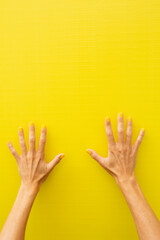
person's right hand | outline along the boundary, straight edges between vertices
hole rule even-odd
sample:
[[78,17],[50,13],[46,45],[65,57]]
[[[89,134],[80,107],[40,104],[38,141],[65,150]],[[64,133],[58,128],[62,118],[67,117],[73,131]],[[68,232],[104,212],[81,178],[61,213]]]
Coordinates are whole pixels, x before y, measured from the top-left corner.
[[29,150],[27,150],[27,149],[24,136],[23,128],[21,127],[18,129],[20,145],[21,149],[22,155],[20,156],[15,149],[12,144],[10,140],[8,143],[8,146],[11,152],[15,158],[17,162],[19,172],[21,179],[21,185],[31,188],[35,187],[39,190],[41,183],[45,181],[49,174],[52,170],[62,158],[65,154],[60,154],[55,157],[50,163],[46,163],[45,160],[45,153],[46,133],[47,131],[46,126],[43,125],[41,128],[41,133],[40,137],[38,150],[35,149],[35,127],[33,123],[31,122],[29,126]]
[[142,141],[144,134],[144,129],[141,129],[140,133],[134,145],[131,145],[132,131],[132,120],[129,116],[127,123],[126,142],[124,138],[124,125],[123,116],[121,112],[118,116],[118,142],[116,143],[113,135],[110,118],[108,116],[105,120],[106,134],[107,134],[108,142],[108,157],[103,157],[97,154],[94,150],[90,149],[87,149],[87,151],[91,156],[93,158],[105,169],[114,177],[117,182],[117,183],[121,183],[125,182],[129,180],[129,178],[135,177],[134,171],[135,169],[137,153],[139,148],[140,144]]

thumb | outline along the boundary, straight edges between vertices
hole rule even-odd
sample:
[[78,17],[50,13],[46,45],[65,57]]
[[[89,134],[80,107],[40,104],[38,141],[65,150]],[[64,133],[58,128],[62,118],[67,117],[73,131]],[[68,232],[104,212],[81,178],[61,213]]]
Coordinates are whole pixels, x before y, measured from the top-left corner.
[[96,160],[99,164],[103,166],[104,162],[104,159],[106,159],[101,156],[95,151],[91,149],[87,149],[86,152],[90,155],[91,155],[92,158]]
[[48,172],[51,172],[53,169],[60,161],[64,156],[64,154],[62,153],[60,154],[58,154],[52,161],[47,164],[47,168]]

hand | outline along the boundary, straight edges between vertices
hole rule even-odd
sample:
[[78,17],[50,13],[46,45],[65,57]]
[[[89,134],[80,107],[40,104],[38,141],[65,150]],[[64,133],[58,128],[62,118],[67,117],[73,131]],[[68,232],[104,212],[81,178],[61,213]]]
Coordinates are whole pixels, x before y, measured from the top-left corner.
[[62,158],[65,154],[60,154],[55,157],[50,163],[46,163],[45,160],[45,152],[46,134],[47,130],[45,126],[42,126],[41,131],[38,150],[36,152],[35,145],[35,127],[33,123],[31,122],[29,126],[29,151],[27,151],[27,149],[24,136],[23,128],[21,126],[18,130],[20,144],[21,150],[22,155],[20,156],[16,151],[11,142],[11,141],[8,142],[8,146],[11,152],[15,158],[17,162],[19,172],[21,179],[21,185],[32,188],[34,187],[39,190],[41,184],[45,181],[49,174],[52,170]]
[[128,181],[130,179],[135,176],[134,169],[135,171],[136,160],[137,154],[140,144],[142,141],[144,134],[144,129],[141,129],[140,133],[134,145],[131,145],[132,131],[132,120],[130,117],[127,119],[127,123],[126,142],[124,139],[124,125],[123,116],[121,112],[118,116],[118,142],[116,143],[113,135],[110,118],[108,116],[105,120],[106,134],[107,134],[108,142],[108,157],[103,157],[97,154],[94,150],[90,149],[86,150],[91,156],[94,159],[105,169],[113,176],[118,184]]

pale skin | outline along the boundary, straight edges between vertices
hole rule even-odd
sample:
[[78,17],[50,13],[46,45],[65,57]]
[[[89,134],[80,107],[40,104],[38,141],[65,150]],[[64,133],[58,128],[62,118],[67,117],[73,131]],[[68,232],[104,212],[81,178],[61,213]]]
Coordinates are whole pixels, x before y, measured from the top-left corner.
[[126,138],[125,140],[124,122],[122,112],[118,116],[118,128],[117,126],[118,134],[118,140],[116,143],[113,135],[110,118],[108,116],[105,120],[105,124],[106,132],[108,140],[108,157],[103,157],[91,149],[87,149],[87,151],[91,156],[94,159],[110,174],[114,177],[124,196],[134,219],[138,234],[140,240],[160,240],[160,223],[158,219],[145,198],[137,181],[135,174],[135,169],[136,161],[138,150],[143,138],[145,132],[142,128],[137,139],[133,146],[131,143],[132,135],[132,119],[129,117],[127,120],[127,125]]
[[24,240],[25,236],[25,231],[29,214],[31,210],[34,201],[40,189],[41,185],[47,178],[50,173],[54,168],[60,161],[64,155],[63,153],[59,154],[49,163],[45,163],[45,148],[47,128],[43,125],[41,128],[41,133],[39,142],[39,146],[37,150],[35,148],[35,128],[34,123],[31,122],[29,125],[29,150],[27,150],[26,144],[24,136],[23,128],[19,128],[18,131],[21,150],[22,155],[19,155],[15,149],[10,141],[8,142],[8,146],[11,152],[15,158],[17,163],[20,176],[21,182],[18,194],[14,204],[2,229],[0,235],[0,240]]
[[[141,130],[137,139],[134,145],[131,145],[132,131],[132,119],[128,117],[127,124],[126,141],[124,138],[124,127],[123,116],[120,112],[118,116],[118,142],[115,142],[112,130],[110,119],[107,117],[105,121],[106,132],[108,140],[108,157],[102,157],[93,150],[89,148],[87,151],[105,170],[113,176],[121,190],[128,204],[134,219],[140,240],[160,240],[160,222],[152,210],[144,196],[136,179],[135,170],[136,161],[138,150],[144,135],[144,129]],[[44,182],[50,173],[65,154],[59,154],[49,163],[45,163],[45,152],[44,154],[46,139],[46,127],[42,126],[38,150],[35,149],[35,127],[33,123],[30,123],[29,128],[29,151],[27,149],[24,137],[23,128],[19,128],[19,137],[22,155],[19,155],[14,148],[11,142],[8,143],[8,147],[15,158],[17,162],[19,172],[21,180],[20,188],[15,202],[0,234],[0,240],[24,240],[27,221],[34,201],[38,193],[42,183]]]

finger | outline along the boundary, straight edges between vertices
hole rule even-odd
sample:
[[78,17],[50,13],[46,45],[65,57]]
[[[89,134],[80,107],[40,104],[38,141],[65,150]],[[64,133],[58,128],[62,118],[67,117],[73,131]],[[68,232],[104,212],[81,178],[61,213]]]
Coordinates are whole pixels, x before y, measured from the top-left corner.
[[104,159],[106,158],[101,157],[98,153],[91,149],[87,149],[86,152],[90,155],[92,155],[90,156],[94,159],[102,166],[104,165]]
[[33,122],[30,122],[29,127],[29,150],[30,152],[34,152],[35,150],[35,127]]
[[38,150],[40,153],[44,152],[46,140],[46,136],[47,130],[45,125],[42,125],[41,129],[41,133],[39,142],[39,146]]
[[126,138],[126,143],[129,147],[131,145],[132,137],[132,121],[131,117],[128,117],[127,121],[127,125]]
[[20,160],[20,156],[19,155],[13,146],[10,140],[7,144],[9,149],[10,149],[10,150],[12,154],[15,158],[17,162]]
[[145,130],[146,129],[142,128],[137,139],[135,143],[135,149],[137,153],[139,147],[141,143],[145,133]]
[[111,124],[110,118],[108,117],[106,117],[105,121],[105,125],[106,131],[108,142],[108,146],[110,147],[114,145],[115,145],[115,141],[112,129]]
[[27,149],[24,136],[23,128],[21,127],[19,127],[18,132],[19,136],[19,140],[21,149],[22,155],[26,155],[27,153]]
[[47,164],[47,172],[51,172],[53,169],[60,161],[64,156],[64,154],[60,154],[56,156],[51,162]]
[[123,115],[124,114],[120,113],[118,115],[118,142],[122,144],[124,143],[124,126]]

